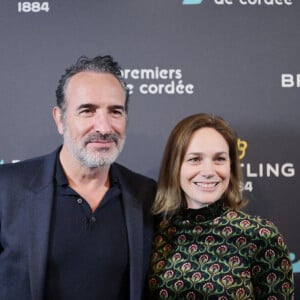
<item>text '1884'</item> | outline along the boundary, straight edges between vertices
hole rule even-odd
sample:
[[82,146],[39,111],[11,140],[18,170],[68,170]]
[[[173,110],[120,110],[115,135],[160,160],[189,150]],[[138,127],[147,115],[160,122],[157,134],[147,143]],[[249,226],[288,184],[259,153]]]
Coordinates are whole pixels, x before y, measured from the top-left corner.
[[34,13],[45,12],[49,12],[50,9],[49,2],[18,2],[18,12],[21,13]]

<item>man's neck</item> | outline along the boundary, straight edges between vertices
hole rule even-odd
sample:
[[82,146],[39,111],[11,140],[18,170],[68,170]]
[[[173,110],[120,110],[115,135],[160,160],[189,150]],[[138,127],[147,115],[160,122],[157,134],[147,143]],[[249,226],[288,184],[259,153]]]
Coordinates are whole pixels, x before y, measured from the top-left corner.
[[97,208],[110,186],[109,175],[109,171],[110,167],[108,166],[96,168],[89,168],[80,164],[78,160],[72,155],[63,147],[60,153],[59,158],[63,169],[68,181],[70,187],[83,197],[89,204],[93,212]]
[[69,184],[72,182],[76,183],[78,185],[88,185],[94,182],[98,185],[102,186],[107,184],[109,180],[109,172],[110,166],[106,166],[95,168],[90,168],[81,164],[78,160],[63,147],[59,155],[60,162],[68,180]]

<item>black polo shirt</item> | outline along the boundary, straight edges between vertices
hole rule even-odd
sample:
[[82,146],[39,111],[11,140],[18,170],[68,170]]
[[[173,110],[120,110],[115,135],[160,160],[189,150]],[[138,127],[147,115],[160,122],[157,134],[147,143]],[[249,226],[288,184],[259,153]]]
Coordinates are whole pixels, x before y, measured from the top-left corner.
[[55,182],[54,204],[51,222],[46,285],[45,299],[50,300],[119,300],[129,299],[129,265],[128,242],[123,209],[120,185],[111,167],[110,180],[111,186],[98,207],[93,214],[88,202],[69,186],[61,165],[57,158]]

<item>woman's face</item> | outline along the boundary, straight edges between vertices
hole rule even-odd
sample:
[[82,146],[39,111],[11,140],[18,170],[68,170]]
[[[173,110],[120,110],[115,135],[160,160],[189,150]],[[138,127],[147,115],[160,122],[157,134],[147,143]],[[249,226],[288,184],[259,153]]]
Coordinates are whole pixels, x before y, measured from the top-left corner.
[[186,153],[181,166],[180,175],[180,184],[185,196],[188,208],[192,208],[197,209],[211,204],[219,200],[228,187],[230,179],[230,164],[229,147],[226,141],[219,132],[212,128],[204,127],[194,132],[191,137]]

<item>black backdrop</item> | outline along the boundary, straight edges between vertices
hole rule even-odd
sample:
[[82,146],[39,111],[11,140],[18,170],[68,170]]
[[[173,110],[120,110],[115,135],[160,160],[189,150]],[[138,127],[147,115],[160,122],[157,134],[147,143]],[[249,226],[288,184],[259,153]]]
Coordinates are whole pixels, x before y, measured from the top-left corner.
[[291,252],[297,288],[300,284],[300,249],[298,233],[300,222],[298,215],[300,209],[298,168],[299,164],[300,108],[299,98],[300,76],[299,66],[300,38],[299,32],[300,4],[295,0],[104,0],[53,0],[46,2],[24,2],[13,0],[2,0],[0,4],[0,33],[1,45],[0,90],[1,100],[0,123],[0,163],[21,160],[49,152],[62,142],[51,116],[51,111],[55,101],[55,91],[58,80],[63,71],[81,55],[111,54],[119,61],[125,70],[124,74],[132,87],[127,142],[119,161],[129,167],[146,175],[156,178],[164,146],[169,132],[180,119],[194,112],[206,112],[219,114],[229,121],[240,137],[240,147],[248,197],[250,201],[248,211],[274,221],[283,234]]

